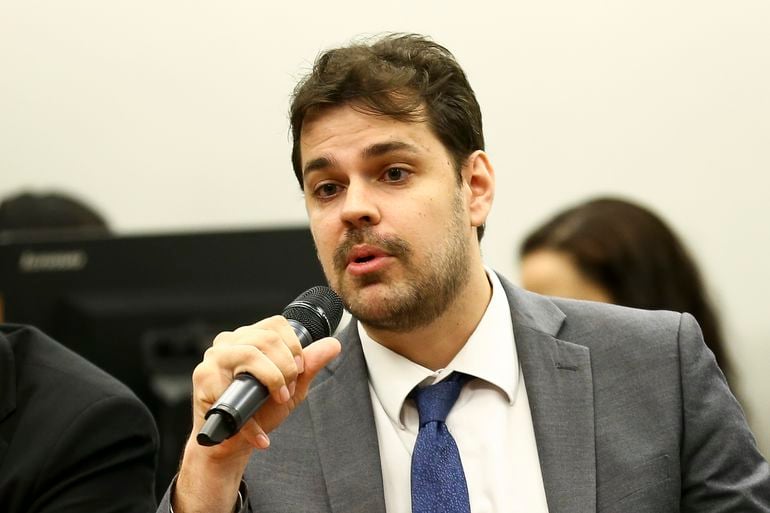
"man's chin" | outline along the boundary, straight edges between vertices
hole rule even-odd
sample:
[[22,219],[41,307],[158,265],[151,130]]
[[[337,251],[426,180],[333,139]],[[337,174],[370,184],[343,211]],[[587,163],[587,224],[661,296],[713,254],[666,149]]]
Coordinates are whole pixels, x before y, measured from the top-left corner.
[[359,321],[367,327],[392,332],[406,332],[420,326],[428,324],[441,313],[424,298],[419,298],[413,288],[404,284],[394,284],[379,282],[365,285],[359,283],[351,290],[346,287],[339,291],[347,310]]
[[352,282],[343,282],[337,290],[348,310],[357,317],[368,317],[372,316],[376,317],[388,311],[388,307],[393,300],[393,291],[390,286],[380,281],[369,281],[355,280]]
[[375,281],[377,282],[365,283],[358,282],[354,283],[343,283],[338,290],[343,300],[346,304],[376,304],[387,300],[390,290],[383,282]]
[[344,272],[341,276],[338,276],[335,289],[345,302],[348,298],[352,299],[360,295],[374,295],[385,292],[384,286],[386,286],[380,273],[371,273],[360,276],[353,276]]

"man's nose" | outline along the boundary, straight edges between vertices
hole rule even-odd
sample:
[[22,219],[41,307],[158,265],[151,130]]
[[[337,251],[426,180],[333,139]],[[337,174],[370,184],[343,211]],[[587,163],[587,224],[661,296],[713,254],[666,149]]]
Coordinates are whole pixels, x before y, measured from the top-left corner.
[[375,225],[379,223],[381,216],[379,208],[372,192],[365,185],[356,183],[350,183],[345,192],[345,196],[341,214],[342,221],[351,227],[360,227],[370,225]]

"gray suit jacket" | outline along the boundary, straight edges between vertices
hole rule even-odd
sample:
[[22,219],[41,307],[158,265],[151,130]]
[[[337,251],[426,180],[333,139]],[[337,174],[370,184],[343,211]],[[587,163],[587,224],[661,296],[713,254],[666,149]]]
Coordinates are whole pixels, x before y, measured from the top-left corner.
[[[742,412],[703,341],[695,320],[688,314],[640,311],[608,305],[543,297],[521,290],[503,280],[511,308],[515,340],[528,393],[547,500],[550,513],[629,512],[639,513],[696,512],[770,512],[770,468],[759,453]],[[378,444],[367,380],[367,371],[355,322],[342,333],[343,353],[320,374],[307,400],[271,436],[271,448],[253,455],[245,474],[251,511],[259,513],[297,512],[318,513],[385,512]]]

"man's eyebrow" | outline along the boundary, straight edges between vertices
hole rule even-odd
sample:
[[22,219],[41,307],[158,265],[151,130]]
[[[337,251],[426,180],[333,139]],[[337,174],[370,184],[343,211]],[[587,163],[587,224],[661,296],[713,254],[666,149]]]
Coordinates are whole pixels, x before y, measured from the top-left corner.
[[[361,154],[363,158],[373,158],[397,151],[405,151],[411,153],[418,153],[420,149],[416,146],[402,141],[388,141],[390,142],[376,143],[365,148]],[[329,157],[321,157],[313,159],[306,163],[303,169],[303,176],[315,171],[323,170],[334,166],[333,159]]]
[[419,149],[418,147],[408,143],[400,141],[389,141],[391,142],[377,143],[369,146],[363,150],[362,157],[369,158],[381,156],[394,151],[406,151],[412,153],[418,153]]
[[304,167],[303,172],[303,176],[311,172],[325,169],[332,166],[332,160],[326,157],[320,157],[309,161]]

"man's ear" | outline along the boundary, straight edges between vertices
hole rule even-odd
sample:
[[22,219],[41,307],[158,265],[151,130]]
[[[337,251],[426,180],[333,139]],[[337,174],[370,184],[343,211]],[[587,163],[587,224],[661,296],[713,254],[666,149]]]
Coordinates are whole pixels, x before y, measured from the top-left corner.
[[468,195],[468,207],[472,226],[479,227],[485,223],[494,199],[495,179],[494,170],[486,153],[478,149],[467,158],[463,170],[463,185]]

